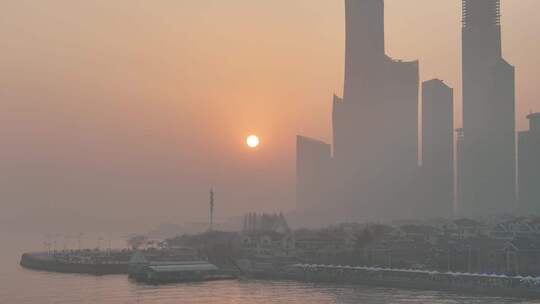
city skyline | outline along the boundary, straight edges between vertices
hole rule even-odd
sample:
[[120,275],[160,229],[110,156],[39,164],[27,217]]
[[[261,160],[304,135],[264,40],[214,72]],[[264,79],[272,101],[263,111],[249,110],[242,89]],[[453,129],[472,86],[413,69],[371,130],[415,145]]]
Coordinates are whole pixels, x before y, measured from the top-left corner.
[[540,299],[540,90],[538,83],[540,44],[540,0],[151,0],[0,0],[0,242],[0,303],[15,303],[197,303],[384,304],[497,303]]
[[[333,99],[332,123],[333,139],[328,149],[321,149],[326,145],[321,142],[297,141],[297,212],[303,224],[317,225],[347,221],[384,220],[427,217],[447,217],[453,215],[453,182],[453,161],[434,157],[435,152],[453,160],[453,94],[448,98],[429,86],[432,82],[424,82],[423,90],[422,117],[418,115],[420,102],[419,89],[419,61],[405,61],[388,56],[385,44],[385,0],[345,0],[346,40],[345,70],[343,98],[335,95]],[[419,125],[423,126],[425,161],[420,168],[419,147]],[[448,113],[432,110],[442,103],[449,104],[444,108]],[[438,124],[445,122],[450,125],[439,128]],[[447,129],[443,135],[439,129]],[[433,206],[442,203],[448,206]],[[451,119],[443,119],[446,114]]]
[[[180,217],[184,208],[190,208],[197,219],[206,219],[206,193],[210,184],[215,184],[222,203],[230,207],[217,215],[234,215],[251,208],[290,211],[294,205],[294,134],[299,133],[329,141],[331,137],[329,96],[333,93],[342,96],[345,25],[342,1],[281,1],[262,3],[234,0],[227,4],[211,1],[131,5],[127,2],[96,1],[91,3],[72,1],[56,1],[47,5],[26,1],[5,1],[1,30],[4,39],[2,60],[2,98],[5,108],[1,119],[5,148],[2,163],[7,173],[4,188],[7,221],[45,224],[57,214],[107,217],[107,221],[128,220],[122,211],[127,207],[155,222],[174,220]],[[439,78],[455,89],[457,128],[461,102],[460,59],[461,1],[388,1],[386,5],[386,48],[391,57],[420,61],[420,81]],[[538,105],[538,91],[534,76],[539,67],[533,58],[540,50],[534,30],[538,22],[532,13],[540,10],[538,1],[503,1],[504,57],[519,69],[517,76],[517,130],[526,130],[526,115]],[[245,151],[243,141],[249,133],[258,133],[265,144],[256,154]],[[156,200],[156,210],[146,207],[149,200]],[[24,192],[25,187],[36,189],[35,193]],[[231,180],[226,172],[234,172],[236,178]],[[253,37],[265,37],[261,44]],[[174,211],[164,216],[162,210]],[[253,182],[253,171],[259,178]],[[248,190],[242,185],[252,183]],[[68,224],[78,226],[79,220]]]
[[[398,60],[387,55],[385,44],[385,0],[345,0],[346,37],[344,90],[343,98],[334,95],[332,118],[332,143],[297,140],[297,213],[307,223],[327,224],[342,221],[375,220],[399,220],[411,218],[485,217],[532,212],[537,195],[533,193],[534,186],[538,181],[535,168],[540,159],[534,156],[536,151],[535,114],[527,115],[531,120],[531,131],[522,133],[519,144],[525,151],[519,167],[524,173],[519,172],[516,154],[515,68],[503,58],[500,0],[462,0],[462,35],[463,127],[458,129],[458,155],[454,157],[454,90],[437,78],[422,83],[422,95],[419,99],[419,62]],[[515,172],[521,173],[523,208],[518,205],[518,180]],[[417,149],[421,143],[422,149],[420,154]],[[417,117],[420,106],[422,115]],[[457,190],[453,184],[457,179]]]

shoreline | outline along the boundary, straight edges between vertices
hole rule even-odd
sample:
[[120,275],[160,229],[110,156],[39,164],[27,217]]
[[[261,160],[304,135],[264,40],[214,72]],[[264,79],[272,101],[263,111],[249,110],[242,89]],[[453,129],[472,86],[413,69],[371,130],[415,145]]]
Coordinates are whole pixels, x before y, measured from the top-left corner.
[[[520,277],[508,277],[500,275],[493,275],[441,273],[425,271],[399,270],[363,267],[320,265],[306,265],[298,264],[290,266],[287,270],[279,270],[250,273],[239,276],[238,280],[285,281],[289,281],[309,283],[336,284],[341,284],[410,290],[446,292],[467,295],[488,296],[527,299],[540,299],[540,287],[536,286],[526,287],[517,285]],[[128,262],[102,263],[69,263],[58,260],[48,253],[24,253],[21,258],[20,265],[27,269],[60,273],[74,273],[100,276],[105,275],[128,275]],[[486,287],[477,283],[470,283],[459,282],[462,278],[485,278]],[[434,274],[454,279],[439,281],[427,278]]]
[[540,299],[540,289],[539,285],[529,286],[522,281],[530,278],[516,277],[509,277],[502,275],[489,275],[462,273],[441,273],[433,271],[419,271],[399,269],[388,269],[380,268],[322,265],[305,265],[299,264],[292,267],[296,270],[283,273],[283,277],[296,281],[316,283],[341,283],[368,286],[430,291],[450,292],[460,294],[529,299]]
[[45,252],[36,252],[32,253],[23,253],[19,265],[28,269],[42,271],[61,273],[83,274],[96,275],[109,275],[128,274],[128,263],[119,261],[106,263],[68,262],[57,259],[56,257]]

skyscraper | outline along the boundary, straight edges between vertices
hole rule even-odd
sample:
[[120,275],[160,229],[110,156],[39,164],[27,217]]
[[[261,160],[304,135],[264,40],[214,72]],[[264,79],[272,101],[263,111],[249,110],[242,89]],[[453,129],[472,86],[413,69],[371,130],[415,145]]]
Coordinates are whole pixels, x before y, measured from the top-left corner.
[[425,189],[423,200],[425,203],[421,211],[425,216],[449,217],[453,215],[454,189],[454,156],[453,89],[449,87],[442,81],[438,79],[433,79],[423,83],[422,88],[422,173],[423,179],[422,188]]
[[463,193],[463,200],[460,204],[462,214],[474,216],[505,213],[512,211],[515,205],[516,184],[515,167],[515,107],[514,68],[502,58],[500,11],[500,0],[463,0],[463,10],[462,42],[463,46],[463,136],[463,170],[460,174]]
[[[376,219],[414,216],[414,208],[410,208],[416,194],[414,188],[418,171],[418,97],[419,69],[417,61],[405,62],[388,57],[385,52],[384,21],[384,0],[345,0],[346,14],[346,51],[344,97],[333,96],[333,157],[331,167],[327,175],[332,193],[327,201],[341,215],[340,220]],[[304,182],[300,174],[296,183],[302,192]],[[296,170],[304,162],[299,159]],[[299,206],[310,204],[300,201]],[[299,142],[298,150],[304,145]]]
[[362,96],[369,99],[380,87],[380,82],[376,74],[382,73],[384,63],[387,59],[385,55],[384,24],[384,0],[345,0],[346,17],[346,45],[344,99],[349,100],[354,99],[358,99]]
[[521,212],[527,214],[533,213],[540,214],[540,113],[532,113],[526,117],[529,119],[530,129],[519,133],[519,164],[518,168],[519,180],[519,203]]
[[297,188],[296,192],[297,198],[297,208],[303,210],[322,207],[323,201],[328,198],[329,186],[330,181],[329,174],[331,170],[331,145],[318,140],[313,139],[302,136],[297,136],[297,157],[296,162]]
[[419,69],[417,61],[405,62],[388,57],[385,52],[384,35],[384,0],[346,0],[346,52],[344,94],[343,99],[335,98],[333,108],[334,154],[336,166],[336,180],[343,206],[369,217],[394,217],[398,206],[402,207],[411,201],[413,179],[418,170],[418,99]]

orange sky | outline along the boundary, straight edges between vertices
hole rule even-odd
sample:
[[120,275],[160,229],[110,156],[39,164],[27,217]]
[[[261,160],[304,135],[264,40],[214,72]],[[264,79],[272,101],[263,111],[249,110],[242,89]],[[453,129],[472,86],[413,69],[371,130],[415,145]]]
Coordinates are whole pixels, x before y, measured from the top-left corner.
[[[126,217],[125,209],[133,210],[128,217],[150,217],[156,221],[203,217],[207,207],[207,187],[215,185],[222,216],[257,210],[291,210],[294,205],[294,136],[298,133],[330,140],[330,110],[332,94],[342,92],[344,49],[344,5],[342,0],[275,0],[269,1],[223,0],[114,0],[48,0],[3,0],[0,12],[0,132],[3,150],[2,154],[4,204],[17,215],[55,208],[97,216]],[[421,80],[438,77],[456,89],[456,111],[460,110],[460,0],[387,0],[387,48],[390,55],[399,59],[420,59]],[[519,129],[525,126],[524,115],[531,109],[540,111],[538,78],[540,46],[540,0],[503,0],[504,56],[517,68],[517,108]],[[250,133],[260,134],[262,145],[255,153],[244,148],[244,137]]]

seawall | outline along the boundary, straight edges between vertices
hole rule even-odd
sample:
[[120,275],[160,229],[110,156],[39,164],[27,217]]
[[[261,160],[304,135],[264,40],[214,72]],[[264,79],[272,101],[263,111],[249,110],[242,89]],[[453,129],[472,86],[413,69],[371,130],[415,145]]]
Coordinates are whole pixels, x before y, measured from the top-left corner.
[[113,261],[105,262],[70,262],[58,259],[55,255],[47,253],[24,253],[21,258],[20,264],[21,266],[29,269],[63,273],[74,273],[83,274],[100,275],[123,274],[128,274],[128,262],[122,262]]

